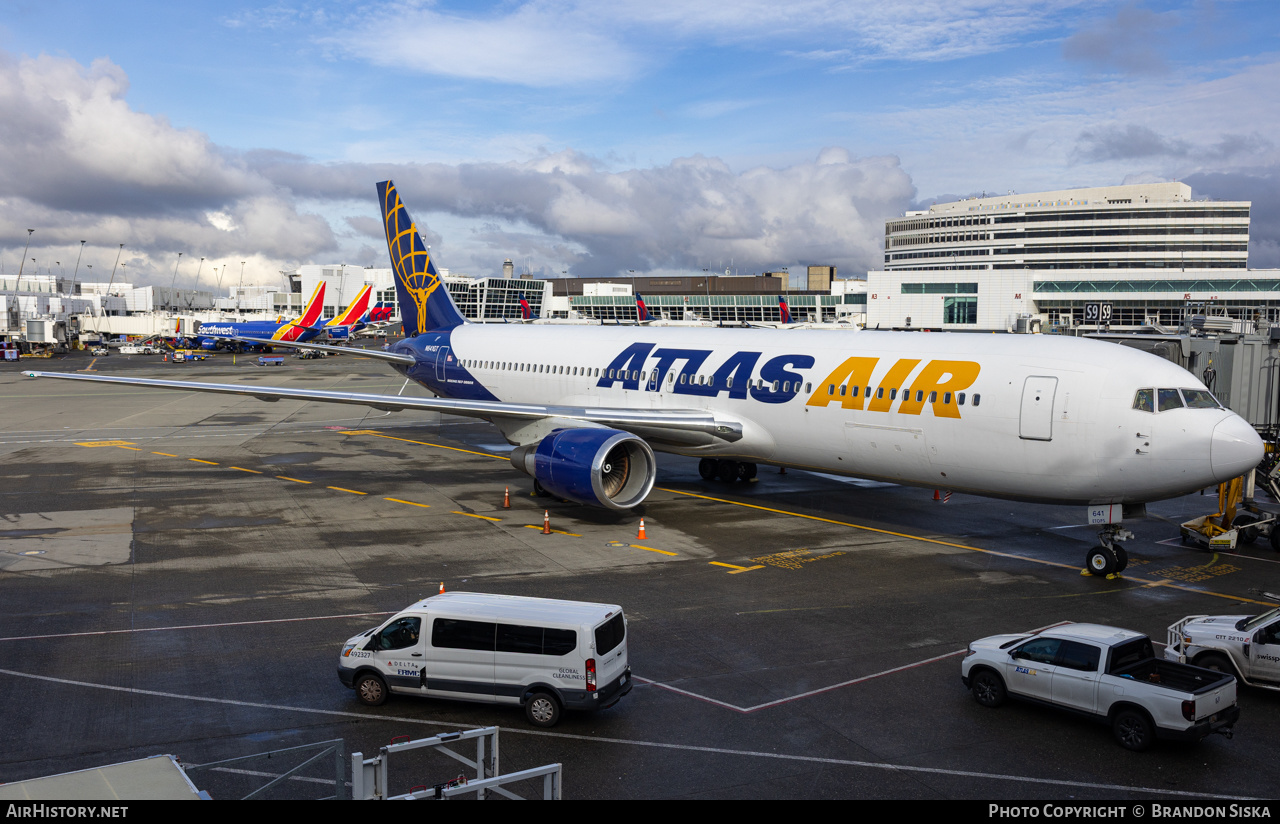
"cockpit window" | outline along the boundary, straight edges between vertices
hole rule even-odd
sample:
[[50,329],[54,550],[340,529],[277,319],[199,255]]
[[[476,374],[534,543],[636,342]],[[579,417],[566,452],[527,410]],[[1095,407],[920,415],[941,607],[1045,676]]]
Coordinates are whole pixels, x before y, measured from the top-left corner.
[[1158,409],[1161,412],[1183,407],[1183,403],[1182,399],[1177,389],[1170,389],[1162,388],[1157,390],[1158,396]]
[[1133,404],[1134,409],[1147,412],[1154,412],[1154,390],[1150,388],[1145,388],[1137,390]]
[[1212,394],[1206,390],[1186,389],[1182,389],[1181,391],[1187,407],[1194,409],[1219,408],[1219,404]]

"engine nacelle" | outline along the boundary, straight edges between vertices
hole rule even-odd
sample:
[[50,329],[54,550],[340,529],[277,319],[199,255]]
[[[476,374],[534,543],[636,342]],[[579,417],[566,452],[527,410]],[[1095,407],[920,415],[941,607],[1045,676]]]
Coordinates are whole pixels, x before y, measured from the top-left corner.
[[200,349],[207,351],[217,351],[220,347],[220,341],[215,338],[202,338],[199,344]]
[[534,478],[547,490],[556,496],[584,504],[622,511],[638,506],[651,491],[656,477],[656,461],[652,450],[644,440],[632,434],[609,428],[575,428],[555,431],[536,444],[517,447],[511,455],[512,466]]

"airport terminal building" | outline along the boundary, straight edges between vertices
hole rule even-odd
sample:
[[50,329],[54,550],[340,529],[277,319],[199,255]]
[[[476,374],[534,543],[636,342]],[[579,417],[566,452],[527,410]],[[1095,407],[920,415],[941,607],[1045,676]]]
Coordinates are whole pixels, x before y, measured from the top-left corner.
[[[1181,183],[1156,183],[975,198],[940,204],[886,222],[883,269],[867,273],[867,323],[869,328],[923,328],[963,331],[1065,331],[1081,326],[1106,325],[1107,310],[1112,330],[1179,324],[1187,315],[1220,314],[1263,326],[1280,321],[1280,271],[1247,269],[1250,202],[1194,200],[1189,186]],[[1092,316],[1090,304],[1104,306],[1102,318]]]

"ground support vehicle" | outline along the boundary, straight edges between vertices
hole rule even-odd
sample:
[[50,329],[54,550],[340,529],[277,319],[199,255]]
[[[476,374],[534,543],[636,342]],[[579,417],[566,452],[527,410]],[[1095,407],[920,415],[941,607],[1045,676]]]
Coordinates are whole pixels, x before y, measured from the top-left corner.
[[[1266,537],[1274,550],[1280,551],[1280,529],[1276,529],[1277,515],[1260,507],[1254,500],[1256,469],[1248,475],[1219,485],[1219,505],[1218,512],[1180,524],[1180,535],[1184,543],[1198,545],[1207,549],[1234,549],[1240,544],[1253,544],[1260,537]],[[1262,475],[1261,482],[1276,501],[1280,501],[1280,462],[1276,462]]]
[[[1165,656],[1167,660],[1187,663],[1237,676],[1243,684],[1280,692],[1280,607],[1258,615],[1188,616],[1169,627]],[[1268,598],[1280,601],[1280,596],[1266,592]]]
[[284,362],[283,356],[260,356],[257,360],[258,366],[282,366]]
[[633,688],[627,653],[626,620],[618,605],[474,593],[444,593],[415,603],[380,626],[346,640],[338,659],[338,677],[365,705],[381,705],[391,693],[520,706],[534,726],[549,727],[556,725],[563,710],[597,710],[612,707]]
[[1233,675],[1156,658],[1151,640],[1138,632],[1092,624],[1068,624],[1036,633],[992,636],[971,643],[962,664],[962,681],[982,706],[998,707],[1008,696],[1065,710],[1109,724],[1119,745],[1134,751],[1146,750],[1156,738],[1197,741],[1214,732],[1230,737],[1240,712],[1236,703],[1236,680]]

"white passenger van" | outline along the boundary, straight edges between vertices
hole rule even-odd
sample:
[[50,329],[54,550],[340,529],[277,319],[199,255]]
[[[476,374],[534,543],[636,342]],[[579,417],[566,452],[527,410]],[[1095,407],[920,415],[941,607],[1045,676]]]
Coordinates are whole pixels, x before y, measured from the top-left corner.
[[391,693],[523,706],[530,722],[539,727],[555,726],[563,710],[593,710],[611,707],[632,689],[626,642],[626,618],[618,605],[451,591],[419,601],[381,625],[345,641],[339,658],[338,675],[344,685],[355,690],[360,702],[373,706],[382,704]]

